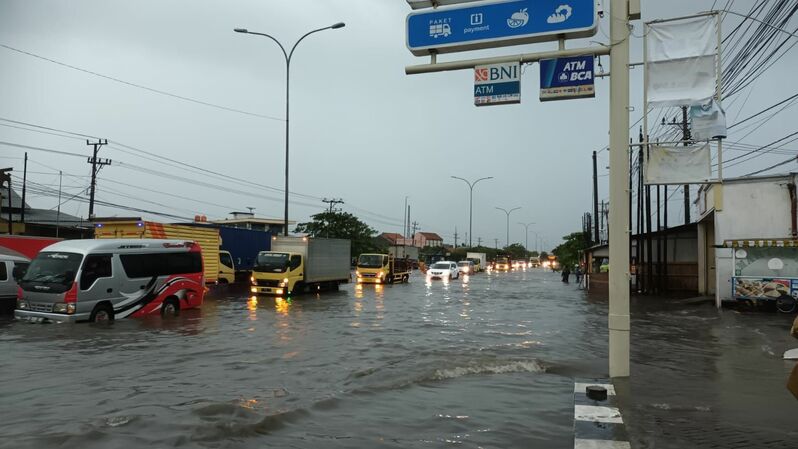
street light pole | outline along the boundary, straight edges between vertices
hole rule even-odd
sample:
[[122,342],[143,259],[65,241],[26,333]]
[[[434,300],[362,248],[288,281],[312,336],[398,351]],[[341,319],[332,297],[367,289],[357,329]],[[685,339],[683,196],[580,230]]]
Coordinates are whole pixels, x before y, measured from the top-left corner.
[[509,218],[511,213],[516,210],[520,209],[522,207],[516,207],[512,209],[508,210],[498,207],[494,207],[497,209],[502,211],[506,213],[507,218],[506,233],[506,246],[509,246]]
[[525,227],[525,249],[528,253],[529,251],[528,242],[528,238],[529,226],[537,223],[532,222],[526,223],[525,223],[519,222],[519,224]]
[[450,178],[457,179],[464,181],[468,186],[470,190],[469,199],[470,206],[469,209],[469,234],[468,232],[469,240],[469,247],[473,247],[472,242],[473,230],[472,232],[473,210],[473,189],[475,185],[479,182],[483,180],[493,179],[493,177],[488,177],[480,178],[472,182],[460,177],[454,176]]
[[237,28],[233,30],[238,33],[257,35],[269,38],[277,44],[283,53],[286,63],[286,83],[285,106],[285,189],[284,212],[284,235],[288,236],[288,214],[289,192],[289,107],[290,103],[289,99],[290,87],[290,65],[291,59],[296,48],[303,39],[311,34],[329,29],[337,29],[346,26],[342,21],[333,25],[309,31],[297,40],[289,52],[287,52],[284,46],[274,37],[266,33],[252,32],[242,28]]

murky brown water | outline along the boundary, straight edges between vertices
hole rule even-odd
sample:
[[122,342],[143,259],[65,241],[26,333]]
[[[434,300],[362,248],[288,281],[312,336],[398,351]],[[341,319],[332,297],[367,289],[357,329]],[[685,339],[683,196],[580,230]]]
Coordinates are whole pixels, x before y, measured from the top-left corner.
[[[295,298],[291,302],[266,298],[252,300],[232,292],[220,292],[207,300],[201,311],[184,311],[178,319],[120,320],[111,326],[35,324],[0,321],[0,435],[0,448],[66,448],[211,447],[228,448],[519,447],[572,448],[573,378],[606,375],[606,302],[589,298],[572,284],[562,285],[557,274],[537,271],[478,275],[464,281],[426,283],[418,277],[410,284],[357,288],[350,284],[337,293]],[[775,315],[737,316],[710,308],[677,310],[645,307],[636,326],[635,367],[648,376],[654,367],[665,377],[677,379],[699,361],[708,360],[697,371],[716,381],[725,370],[712,361],[744,335],[756,335],[749,322],[776,323]],[[762,357],[762,345],[755,339],[741,344]],[[690,397],[676,394],[663,403],[674,405]],[[767,343],[775,355],[782,349],[780,340]],[[696,347],[690,340],[706,337],[707,347]],[[782,335],[765,328],[762,335]]]

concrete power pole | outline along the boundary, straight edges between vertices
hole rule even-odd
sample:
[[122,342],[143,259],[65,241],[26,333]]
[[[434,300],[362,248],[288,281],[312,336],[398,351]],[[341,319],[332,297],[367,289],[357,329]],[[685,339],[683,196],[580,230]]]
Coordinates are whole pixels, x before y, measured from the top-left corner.
[[112,161],[109,159],[103,159],[97,157],[100,147],[107,144],[107,139],[100,139],[96,142],[91,142],[87,139],[86,144],[89,146],[93,146],[93,157],[88,158],[87,162],[92,165],[90,192],[89,217],[91,221],[94,217],[94,208],[96,184],[96,177],[102,167],[106,165],[111,165]]
[[609,229],[610,235],[609,242],[609,314],[608,318],[609,338],[609,377],[629,377],[630,371],[629,254],[628,205],[627,182],[629,175],[628,158],[629,112],[629,43],[631,32],[629,25],[630,13],[637,15],[638,11],[630,11],[629,5],[636,3],[639,8],[639,2],[626,0],[611,0],[610,5],[610,121],[610,148],[609,153],[610,167],[609,192],[610,198]]

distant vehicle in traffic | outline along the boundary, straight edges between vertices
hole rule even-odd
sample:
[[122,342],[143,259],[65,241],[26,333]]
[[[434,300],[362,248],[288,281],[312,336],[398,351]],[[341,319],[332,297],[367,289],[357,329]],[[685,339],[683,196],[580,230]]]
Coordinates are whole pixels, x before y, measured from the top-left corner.
[[408,282],[412,267],[411,262],[407,259],[402,258],[400,259],[388,254],[361,254],[358,259],[356,269],[356,278],[358,283],[376,283],[374,284],[401,282]]
[[8,254],[0,254],[0,314],[9,314],[13,313],[16,303],[18,287],[18,282],[24,274],[31,261],[25,257]]
[[496,258],[494,265],[494,270],[499,271],[507,271],[511,270],[511,262],[509,257],[501,256]]
[[440,261],[431,265],[427,272],[427,277],[431,279],[446,279],[450,280],[459,278],[460,272],[457,263],[450,261]]
[[196,308],[202,304],[205,290],[201,249],[195,242],[157,239],[101,239],[97,240],[67,240],[46,247],[37,255],[20,281],[15,316],[19,318],[36,319],[60,322],[90,321],[95,322],[110,322],[116,318],[141,317],[152,314],[177,315],[181,309]]
[[477,272],[474,262],[470,260],[465,260],[457,263],[459,269],[463,274],[468,275],[473,274]]

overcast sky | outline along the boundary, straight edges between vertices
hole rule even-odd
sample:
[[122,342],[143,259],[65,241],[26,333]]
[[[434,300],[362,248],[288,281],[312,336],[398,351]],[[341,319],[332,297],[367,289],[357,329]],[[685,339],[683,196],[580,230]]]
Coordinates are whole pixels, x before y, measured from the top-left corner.
[[[495,178],[479,184],[474,193],[474,236],[490,246],[505,239],[505,214],[494,207],[522,207],[510,217],[510,241],[525,243],[521,222],[528,222],[553,247],[562,235],[581,229],[581,215],[591,209],[591,152],[608,144],[608,79],[596,80],[596,99],[539,103],[537,64],[524,67],[521,104],[478,108],[473,105],[473,73],[466,71],[406,76],[403,67],[429,61],[412,56],[405,46],[404,23],[410,9],[404,0],[136,0],[0,0],[0,44],[160,91],[275,118],[263,118],[201,105],[112,81],[0,47],[0,117],[103,138],[230,176],[222,179],[180,169],[140,157],[120,145],[104,147],[99,154],[115,162],[101,171],[97,197],[104,201],[187,217],[202,213],[211,219],[228,217],[228,212],[253,207],[259,216],[282,218],[282,192],[236,183],[233,179],[283,188],[285,64],[278,46],[264,37],[233,33],[235,27],[268,33],[290,47],[305,31],[343,21],[347,27],[315,34],[302,42],[293,57],[291,76],[291,191],[308,196],[292,196],[291,219],[303,221],[326,206],[318,198],[343,198],[343,209],[355,213],[380,231],[401,232],[406,195],[411,206],[411,219],[420,223],[421,230],[438,232],[451,244],[456,227],[461,240],[468,230],[468,188],[450,176]],[[793,94],[797,59],[793,50],[727,106],[730,123]],[[84,158],[30,151],[29,180],[57,188],[59,169],[70,175],[63,178],[65,198],[86,190],[90,168]],[[0,126],[0,141],[89,155],[90,148],[83,141]],[[644,20],[685,15],[712,8],[710,0],[643,1]],[[796,112],[787,110],[752,133],[729,136],[750,144],[765,144],[791,132]],[[556,44],[548,43],[441,56],[440,61],[554,49]],[[784,154],[759,158],[729,170],[726,175],[739,175],[785,160]],[[642,69],[632,69],[632,123],[641,115]],[[21,175],[23,150],[0,145],[0,166],[11,166]],[[607,151],[600,152],[600,197],[607,199]],[[29,195],[32,207],[55,208],[56,198]],[[88,205],[67,201],[62,211],[86,217]],[[98,205],[97,216],[141,214]],[[673,198],[672,221],[682,220],[681,195]],[[599,33],[589,40],[608,42],[609,25],[605,17]],[[632,61],[641,61],[641,38],[632,38]],[[186,178],[227,189],[185,183]],[[568,47],[592,45],[585,40],[567,43]],[[642,36],[642,23],[636,22],[634,35]],[[140,166],[166,174],[143,173]],[[739,13],[750,6],[738,1]],[[169,219],[143,214],[161,222]]]

